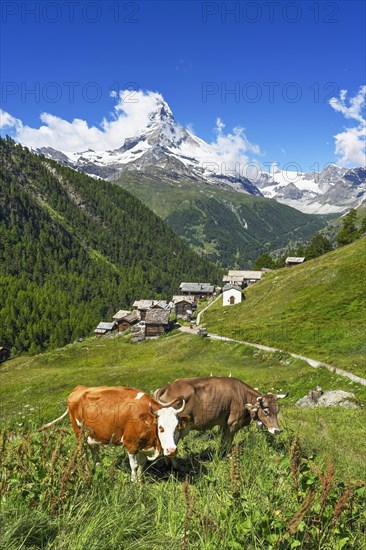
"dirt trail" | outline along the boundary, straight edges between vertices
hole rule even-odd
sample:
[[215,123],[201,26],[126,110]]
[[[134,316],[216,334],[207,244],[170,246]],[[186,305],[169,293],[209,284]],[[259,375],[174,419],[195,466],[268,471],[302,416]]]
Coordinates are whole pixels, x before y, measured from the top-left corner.
[[[331,371],[362,385],[366,386],[366,379],[353,374],[349,372],[331,365],[297,354],[289,352],[285,352],[293,357],[307,362],[312,368],[324,367]],[[257,344],[211,333],[207,333],[209,337],[216,340],[229,341],[256,348],[264,351],[273,352],[284,351],[277,348],[270,347],[265,345]],[[198,327],[191,329],[188,327],[181,327],[180,330],[188,334],[197,335],[198,331]]]

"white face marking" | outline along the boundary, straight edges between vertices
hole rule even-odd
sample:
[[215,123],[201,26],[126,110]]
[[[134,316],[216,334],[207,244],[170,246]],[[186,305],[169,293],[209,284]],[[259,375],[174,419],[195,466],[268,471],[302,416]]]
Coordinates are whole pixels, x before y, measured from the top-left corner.
[[272,435],[276,435],[278,433],[280,433],[278,432],[280,431],[275,428],[268,428],[269,433],[274,434]]
[[75,417],[75,419],[77,426],[81,428],[82,427],[82,423],[77,419]]
[[172,407],[166,407],[161,409],[157,412],[158,420],[158,436],[162,446],[163,452],[166,456],[176,451],[177,442],[178,438],[178,434],[177,427],[179,423],[177,415],[177,411]]
[[138,400],[142,398],[145,394],[144,392],[138,392],[135,398],[135,400]]

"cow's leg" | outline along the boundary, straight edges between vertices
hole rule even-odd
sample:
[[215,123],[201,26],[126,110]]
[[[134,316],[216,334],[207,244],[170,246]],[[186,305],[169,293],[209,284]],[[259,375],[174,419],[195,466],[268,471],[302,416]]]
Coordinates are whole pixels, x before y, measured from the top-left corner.
[[93,439],[89,437],[88,437],[87,441],[89,450],[90,450],[92,456],[93,464],[94,467],[100,464],[100,457],[99,450],[100,444]]
[[138,453],[137,458],[138,466],[137,473],[137,477],[140,481],[143,469],[143,468],[147,460],[147,459],[146,455],[142,453]]
[[179,470],[180,468],[178,460],[176,457],[164,457],[164,461],[165,465],[169,468],[170,467],[174,469],[175,470]]
[[146,461],[146,456],[142,453],[132,454],[128,453],[129,461],[131,469],[131,481],[134,482],[141,479],[141,477],[142,469]]
[[[164,457],[164,462],[167,467],[171,467],[176,470],[180,470],[179,462],[177,458],[178,457]],[[176,443],[178,447],[178,445],[179,441],[184,440],[184,439],[188,434],[190,430],[190,426],[188,425],[180,432],[179,437]],[[183,441],[182,445],[185,446],[184,441]]]
[[230,452],[232,447],[233,439],[234,435],[236,432],[234,426],[228,426],[224,428],[223,429],[221,439],[220,449],[220,453],[222,457],[229,455]]

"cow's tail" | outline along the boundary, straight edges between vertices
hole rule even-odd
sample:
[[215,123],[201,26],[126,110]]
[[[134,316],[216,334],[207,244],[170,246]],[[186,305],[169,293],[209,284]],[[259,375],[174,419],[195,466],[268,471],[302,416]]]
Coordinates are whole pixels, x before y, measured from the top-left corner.
[[45,424],[38,429],[38,431],[41,431],[48,428],[52,426],[63,419],[68,413],[69,411],[68,407],[65,412],[58,418],[46,424]]

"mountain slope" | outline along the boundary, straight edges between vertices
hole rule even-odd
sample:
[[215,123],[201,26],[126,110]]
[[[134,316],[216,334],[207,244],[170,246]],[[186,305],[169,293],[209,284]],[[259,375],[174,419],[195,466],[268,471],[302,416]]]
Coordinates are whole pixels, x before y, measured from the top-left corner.
[[249,267],[262,252],[284,247],[290,242],[311,238],[314,233],[325,226],[329,217],[323,216],[308,215],[282,204],[262,197],[220,188],[209,184],[203,180],[196,180],[173,173],[167,174],[164,169],[148,167],[143,172],[133,171],[125,172],[114,182],[135,195],[166,221],[171,228],[195,250],[206,255],[209,260],[219,263],[225,267]]
[[188,249],[176,235],[154,214],[132,195],[108,182],[98,181],[34,154],[8,140],[1,140],[0,219],[0,342],[18,351],[29,350],[33,352],[49,347],[59,346],[77,337],[87,334],[103,317],[107,317],[123,306],[128,306],[136,298],[162,297],[170,298],[183,279],[208,280],[214,283],[220,282],[220,271]]
[[224,138],[219,131],[216,142],[209,144],[178,124],[169,106],[161,96],[157,96],[145,121],[130,137],[124,138],[121,146],[113,150],[94,151],[90,149],[79,152],[57,151],[49,147],[38,148],[37,152],[94,177],[113,180],[120,179],[123,174],[130,171],[145,174],[150,168],[160,168],[166,177],[171,177],[173,181],[187,178],[198,184],[204,182],[215,188],[238,191],[247,194],[257,196],[263,195],[304,212],[314,214],[344,213],[352,207],[357,207],[366,197],[366,169],[361,167],[346,169],[333,164],[327,165],[321,172],[301,173],[286,170],[274,169],[272,173],[260,172],[255,175],[252,163],[248,165],[247,151],[258,153],[257,147],[248,143],[244,134],[238,129],[234,130],[234,135]]
[[341,248],[298,266],[270,272],[259,282],[245,290],[246,299],[243,303],[233,307],[223,308],[221,300],[205,313],[204,321],[212,332],[233,336],[249,341],[272,345],[284,350],[303,354],[343,368],[361,376],[366,377],[365,351],[366,333],[366,295],[365,291],[366,271],[366,238],[364,237],[349,245]]
[[[209,259],[227,267],[249,267],[262,252],[286,246],[292,240],[307,239],[326,224],[327,218],[308,216],[273,201],[256,201],[263,195],[257,186],[241,173],[244,167],[233,159],[230,150],[223,143],[209,144],[178,124],[166,102],[159,98],[150,112],[147,123],[137,134],[125,139],[120,148],[104,151],[60,152],[48,147],[40,148],[37,152],[84,173],[112,181],[127,189],[167,221],[171,228],[196,250],[207,255]],[[247,146],[244,136],[237,136],[245,152]]]

